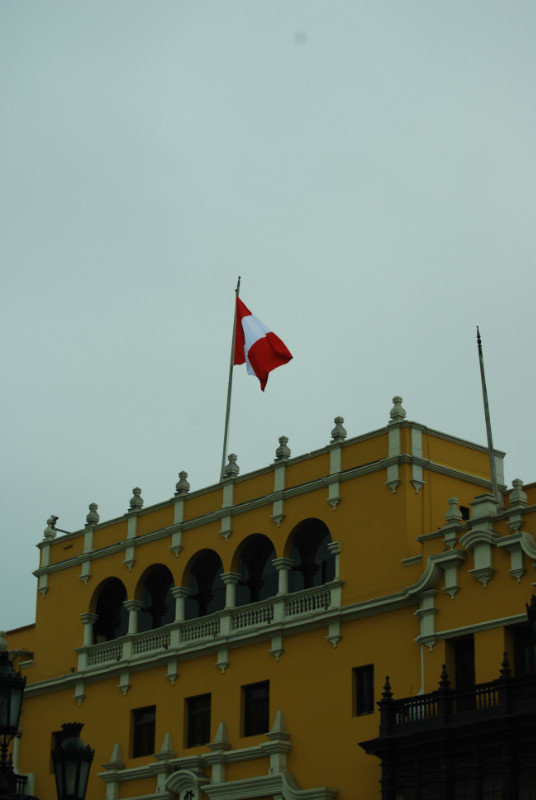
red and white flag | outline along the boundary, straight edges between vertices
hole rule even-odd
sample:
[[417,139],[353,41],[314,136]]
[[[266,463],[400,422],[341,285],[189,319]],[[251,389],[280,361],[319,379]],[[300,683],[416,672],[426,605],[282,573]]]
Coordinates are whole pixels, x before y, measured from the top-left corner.
[[257,376],[264,392],[269,373],[274,369],[286,363],[292,359],[292,355],[279,337],[271,331],[257,318],[250,311],[237,295],[236,300],[236,320],[235,335],[234,364],[241,364],[246,363],[248,373]]

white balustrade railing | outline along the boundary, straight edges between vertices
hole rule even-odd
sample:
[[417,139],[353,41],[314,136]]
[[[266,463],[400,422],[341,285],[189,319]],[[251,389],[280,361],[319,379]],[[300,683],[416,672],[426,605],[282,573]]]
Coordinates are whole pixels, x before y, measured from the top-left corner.
[[88,666],[96,666],[114,661],[118,661],[122,658],[123,648],[123,642],[114,642],[112,643],[103,643],[95,645],[89,649],[88,656]]
[[287,600],[285,604],[285,612],[286,616],[294,616],[328,609],[331,602],[331,592],[329,588],[319,587],[315,589],[307,591]]
[[274,615],[273,601],[252,608],[244,607],[243,609],[235,610],[232,615],[232,625],[233,629],[242,629],[256,626],[260,624],[268,624],[272,622]]
[[[97,667],[104,664],[110,664],[132,656],[136,657],[181,646],[181,644],[202,643],[220,635],[222,614],[230,615],[231,631],[246,632],[250,629],[256,629],[273,624],[276,604],[281,604],[276,621],[321,613],[331,608],[333,586],[325,585],[285,595],[271,598],[263,602],[217,612],[206,617],[197,618],[168,626],[164,629],[158,629],[128,636],[121,640],[99,643],[80,650],[87,654],[87,668]],[[173,629],[178,634],[171,647]],[[282,618],[278,615],[284,613]]]
[[156,630],[150,632],[138,635],[134,640],[134,654],[136,655],[154,651],[157,650],[168,649],[170,642],[170,634],[169,630]]
[[182,624],[181,629],[181,642],[187,642],[198,641],[219,635],[220,629],[220,618],[213,619],[199,620],[198,619]]

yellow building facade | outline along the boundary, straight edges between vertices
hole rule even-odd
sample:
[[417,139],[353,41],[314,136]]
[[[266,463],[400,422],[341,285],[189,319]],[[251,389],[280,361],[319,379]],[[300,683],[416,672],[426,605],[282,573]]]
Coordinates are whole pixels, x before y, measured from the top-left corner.
[[536,555],[536,485],[505,487],[502,473],[503,452],[495,453],[502,503],[498,508],[491,492],[487,449],[408,420],[397,396],[386,427],[349,439],[339,416],[325,448],[294,458],[282,436],[273,464],[242,476],[232,455],[223,482],[192,492],[182,472],[173,498],[145,509],[139,488],[134,491],[127,513],[102,523],[92,503],[84,529],[65,535],[51,517],[40,542],[36,623],[7,633],[9,651],[20,651],[15,664],[27,677],[21,727],[14,753],[15,771],[29,776],[28,790],[42,800],[56,798],[49,751],[63,722],[84,722],[83,740],[96,749],[88,791],[88,800],[176,800],[230,800],[251,798],[320,799],[380,798],[380,764],[357,745],[378,735],[379,715],[376,706],[387,674],[398,697],[435,690],[444,663],[454,681],[459,653],[473,661],[476,682],[496,679],[504,650],[515,660],[513,634],[525,623],[525,603],[532,593]]

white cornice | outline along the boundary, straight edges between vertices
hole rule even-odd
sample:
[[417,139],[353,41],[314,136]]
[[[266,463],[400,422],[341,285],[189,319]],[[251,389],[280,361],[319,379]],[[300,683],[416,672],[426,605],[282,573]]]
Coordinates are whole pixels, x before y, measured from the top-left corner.
[[[188,531],[220,521],[225,517],[234,517],[267,506],[272,506],[276,500],[285,500],[321,489],[338,482],[343,483],[349,480],[383,470],[394,464],[415,464],[431,471],[488,489],[492,484],[484,479],[408,455],[401,455],[372,462],[295,486],[275,492],[223,509],[218,509],[206,514],[180,523],[176,523],[132,539],[126,539],[120,542],[35,570],[33,574],[38,577],[78,566],[84,563],[125,551],[129,547],[138,547],[171,536],[176,531]],[[532,506],[524,509],[524,514],[536,507]],[[66,536],[53,541],[57,542],[64,541]],[[82,535],[83,531],[78,534],[69,534],[71,538],[77,535]],[[508,514],[500,514],[499,518],[506,518]]]

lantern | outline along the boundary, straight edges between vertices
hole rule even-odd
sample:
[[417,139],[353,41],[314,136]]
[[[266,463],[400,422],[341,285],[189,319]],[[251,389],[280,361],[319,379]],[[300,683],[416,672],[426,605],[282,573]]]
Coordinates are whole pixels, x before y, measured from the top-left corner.
[[58,800],[84,800],[88,782],[90,768],[95,751],[83,743],[79,736],[83,723],[64,723],[62,727],[62,733],[60,742],[52,752]]

